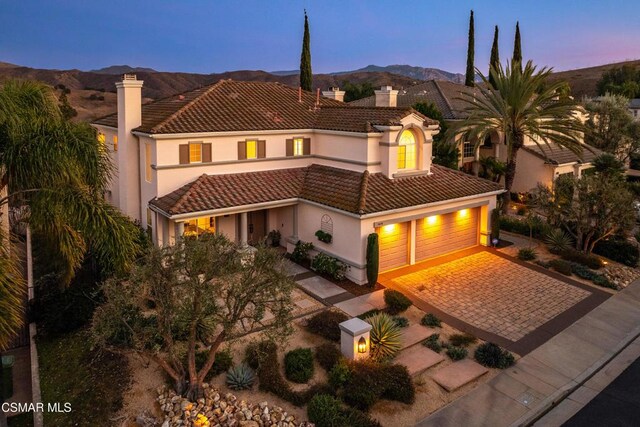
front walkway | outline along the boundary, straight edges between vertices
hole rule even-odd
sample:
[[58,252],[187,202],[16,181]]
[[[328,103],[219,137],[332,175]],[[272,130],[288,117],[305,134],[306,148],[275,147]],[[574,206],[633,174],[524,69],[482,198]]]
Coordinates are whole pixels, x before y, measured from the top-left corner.
[[534,265],[523,262],[497,251],[483,248],[474,248],[439,259],[397,270],[381,275],[380,281],[384,286],[399,289],[410,296],[416,305],[443,318],[446,322],[457,328],[473,334],[487,341],[493,341],[521,355],[528,353],[608,298],[609,294]]
[[636,281],[606,301],[562,332],[534,351],[522,358],[512,367],[507,369],[491,380],[420,422],[419,427],[438,426],[488,426],[492,427],[530,425],[568,396],[586,384],[613,359],[640,336],[640,281]]

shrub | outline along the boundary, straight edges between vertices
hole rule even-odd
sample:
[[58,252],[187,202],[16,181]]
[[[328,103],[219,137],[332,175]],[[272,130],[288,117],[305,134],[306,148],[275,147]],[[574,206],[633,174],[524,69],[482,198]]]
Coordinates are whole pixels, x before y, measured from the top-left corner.
[[339,427],[381,427],[381,424],[377,420],[373,419],[367,414],[357,409],[349,407],[345,407],[342,412],[342,423]]
[[351,371],[345,359],[343,359],[336,364],[335,364],[331,370],[329,371],[328,380],[331,387],[336,390],[341,388],[348,382],[351,375]]
[[318,427],[334,427],[340,425],[341,417],[341,406],[339,401],[335,397],[325,394],[320,394],[313,397],[309,402],[307,409],[308,420],[314,423]]
[[573,262],[569,262],[571,269],[572,273],[579,277],[584,279],[591,280],[595,279],[599,274],[581,264]]
[[630,242],[623,238],[610,238],[612,239],[603,240],[597,243],[594,248],[593,252],[607,258],[621,263],[631,267],[636,267],[640,258],[640,252],[638,246]]
[[603,275],[599,275],[593,279],[593,283],[599,286],[612,289],[618,289],[618,287]]
[[401,328],[405,328],[409,326],[409,321],[406,317],[400,316],[394,316],[393,318],[397,326]]
[[280,231],[273,229],[275,230],[271,230],[268,234],[268,239],[270,242],[272,247],[277,247],[280,245],[281,235]]
[[527,209],[526,208],[521,206],[522,207],[518,207],[516,214],[519,216],[523,216],[527,213]]
[[426,314],[425,315],[421,320],[421,325],[428,327],[434,328],[437,327],[441,327],[441,322],[439,318],[434,315],[430,313]]
[[349,319],[349,317],[341,312],[332,310],[327,310],[318,313],[308,319],[306,328],[311,332],[321,336],[331,341],[339,342],[340,340],[341,332],[340,334],[339,324]]
[[321,241],[328,244],[331,243],[332,239],[332,235],[322,230],[318,230],[315,232],[315,236]]
[[379,271],[379,248],[378,237],[377,233],[370,233],[367,239],[366,256],[366,269],[368,285],[374,287],[377,282]]
[[640,243],[640,231],[639,231],[634,234],[634,239],[635,237],[636,242]]
[[462,346],[465,347],[476,342],[477,342],[477,338],[469,334],[454,334],[449,337],[449,341],[453,346],[460,347]]
[[573,243],[573,239],[564,231],[560,229],[552,229],[547,232],[544,240],[547,245],[549,249],[552,253],[558,254],[566,250],[571,249]]
[[344,387],[343,394],[344,401],[349,405],[365,411],[369,409],[380,397],[384,391],[383,380],[384,380],[380,374],[380,365],[368,361],[366,362],[356,362],[351,365],[352,369],[349,379]]
[[298,263],[305,261],[309,261],[309,253],[313,248],[313,243],[307,242],[303,242],[299,240],[295,245],[295,247],[290,257],[291,260]]
[[[233,357],[231,352],[228,348],[226,349],[220,350],[215,354],[214,363],[212,367],[207,376],[208,379],[212,378],[224,372],[227,372],[233,365]],[[208,351],[202,351],[196,353],[196,367],[199,371],[206,362],[208,355]]]
[[504,369],[514,364],[515,360],[512,354],[493,343],[482,343],[476,350],[473,357],[481,364],[486,367]]
[[367,318],[382,312],[384,312],[385,311],[375,308],[370,310],[369,310],[357,316],[359,318],[363,320],[364,320]]
[[549,226],[538,217],[534,217],[527,221],[514,218],[505,215],[500,217],[500,229],[506,231],[523,235],[528,236],[532,235],[534,238],[539,239],[543,237],[547,233]]
[[572,272],[571,264],[567,261],[559,259],[554,259],[549,262],[549,266],[555,270],[556,271],[564,275],[569,276],[573,273]]
[[406,311],[412,304],[411,300],[399,291],[391,289],[384,289],[384,300],[387,305],[387,309],[389,313],[393,314],[397,314]]
[[401,349],[401,331],[391,316],[385,313],[379,313],[366,319],[367,322],[371,324],[370,337],[370,354],[373,359],[380,361],[392,359]]
[[527,261],[535,260],[537,256],[536,253],[535,249],[531,248],[521,248],[518,252],[517,256],[520,260]]
[[467,357],[468,353],[467,349],[462,347],[450,346],[449,347],[446,351],[446,354],[454,361],[458,361],[463,359]]
[[227,375],[226,382],[228,387],[234,390],[244,390],[249,389],[252,387],[255,380],[255,374],[252,368],[247,365],[243,363],[237,366],[232,367],[228,370]]
[[336,280],[342,280],[346,277],[346,273],[349,268],[349,266],[335,258],[323,253],[318,253],[314,258],[311,264],[311,267],[320,274],[325,274]]
[[603,265],[602,261],[596,256],[580,252],[574,249],[569,249],[564,251],[560,253],[561,258],[568,261],[576,262],[592,269],[600,269]]
[[383,365],[383,373],[385,388],[382,397],[386,399],[397,401],[408,404],[414,403],[415,399],[415,387],[407,368],[403,365]]
[[300,348],[293,350],[286,353],[284,361],[285,365],[285,373],[288,380],[298,383],[307,383],[312,376],[314,372],[313,355],[311,349],[307,348]]
[[342,359],[342,354],[340,350],[335,344],[326,343],[317,347],[315,353],[316,360],[318,361],[318,364],[328,372]]
[[424,340],[423,340],[421,344],[426,347],[438,353],[442,350],[442,345],[440,342],[439,338],[439,334],[436,333],[431,335]]

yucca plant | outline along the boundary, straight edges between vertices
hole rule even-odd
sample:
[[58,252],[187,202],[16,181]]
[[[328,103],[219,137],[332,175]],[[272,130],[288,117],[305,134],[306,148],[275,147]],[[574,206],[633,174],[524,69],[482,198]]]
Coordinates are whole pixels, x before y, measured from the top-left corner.
[[226,381],[228,387],[234,390],[245,390],[251,388],[255,380],[255,372],[247,364],[243,363],[232,367],[228,370]]
[[393,317],[386,313],[379,313],[365,320],[373,326],[370,332],[371,348],[371,357],[376,360],[380,361],[392,359],[401,349],[401,329],[397,324]]
[[548,231],[546,235],[544,240],[547,245],[552,253],[560,253],[564,251],[573,247],[573,239],[564,231],[560,229],[553,229]]

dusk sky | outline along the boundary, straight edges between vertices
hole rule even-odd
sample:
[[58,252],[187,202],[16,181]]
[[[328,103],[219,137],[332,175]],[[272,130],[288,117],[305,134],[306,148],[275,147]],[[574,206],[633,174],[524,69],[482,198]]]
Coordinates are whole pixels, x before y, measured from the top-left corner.
[[298,69],[303,25],[303,9],[307,9],[310,19],[313,72],[317,73],[355,69],[371,64],[381,65],[404,64],[439,68],[454,72],[464,72],[467,46],[467,28],[470,8],[475,10],[476,67],[487,68],[494,25],[500,26],[500,55],[503,60],[511,57],[516,20],[520,21],[524,59],[563,70],[640,58],[640,1],[553,0],[519,1],[388,1],[340,0],[320,1],[302,0],[236,1],[202,0],[163,1],[113,0],[108,1],[76,0],[0,0],[0,61],[39,68],[77,69],[88,70],[116,64],[149,67],[159,70],[207,73],[241,69],[284,70]]

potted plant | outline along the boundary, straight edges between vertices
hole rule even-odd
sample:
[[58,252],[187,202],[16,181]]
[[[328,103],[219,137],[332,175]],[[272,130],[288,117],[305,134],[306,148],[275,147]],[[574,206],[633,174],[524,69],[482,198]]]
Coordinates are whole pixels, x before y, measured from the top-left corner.
[[271,230],[268,234],[268,239],[270,240],[272,248],[273,247],[278,247],[280,246],[281,234],[279,230]]
[[319,240],[325,243],[331,243],[332,239],[332,235],[322,230],[317,230],[319,231],[316,231],[315,235],[318,239]]

